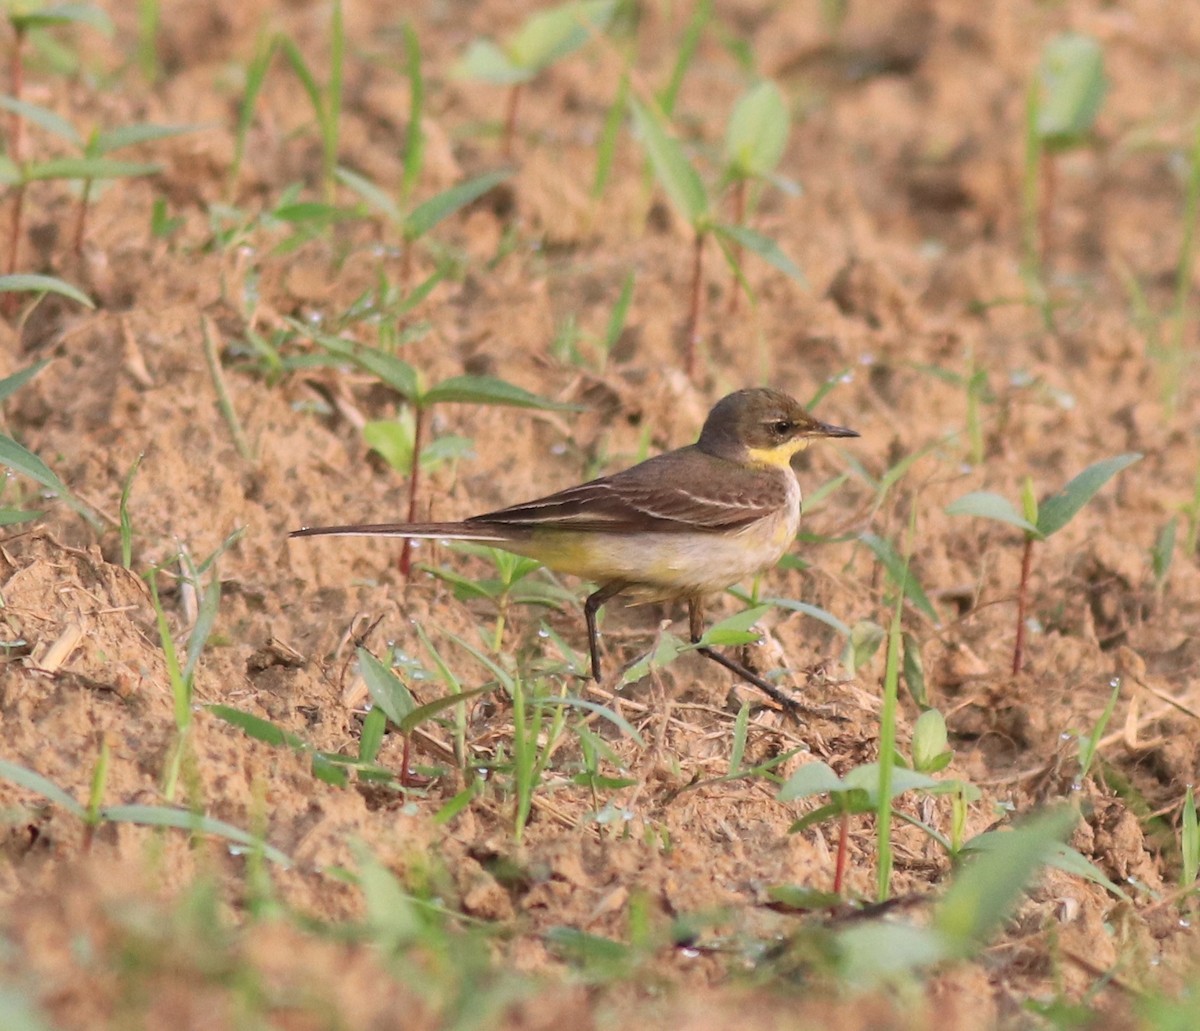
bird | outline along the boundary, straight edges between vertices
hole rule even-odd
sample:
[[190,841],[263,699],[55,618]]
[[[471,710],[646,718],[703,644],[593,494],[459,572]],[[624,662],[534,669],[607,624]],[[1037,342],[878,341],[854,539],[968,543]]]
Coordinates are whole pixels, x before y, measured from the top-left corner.
[[723,397],[711,408],[695,443],[654,456],[624,470],[535,499],[453,522],[390,523],[303,527],[290,533],[291,538],[322,536],[370,536],[469,541],[489,545],[537,560],[554,571],[570,574],[597,585],[584,604],[592,679],[602,680],[596,615],[606,602],[621,594],[637,602],[687,602],[690,639],[700,653],[714,660],[794,713],[796,703],[770,682],[709,646],[702,646],[704,598],[773,567],[794,542],[800,522],[803,497],[791,460],[814,439],[859,437],[858,431],[818,421],[799,401],[776,389],[757,387],[738,390]]

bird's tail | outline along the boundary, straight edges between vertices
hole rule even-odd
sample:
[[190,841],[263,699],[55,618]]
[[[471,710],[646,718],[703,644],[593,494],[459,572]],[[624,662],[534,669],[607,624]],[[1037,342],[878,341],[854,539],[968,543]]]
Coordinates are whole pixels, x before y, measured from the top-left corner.
[[337,526],[305,527],[290,533],[288,537],[325,536],[374,536],[429,539],[458,540],[501,544],[513,540],[514,534],[504,528],[484,523],[445,522],[434,523],[353,524]]

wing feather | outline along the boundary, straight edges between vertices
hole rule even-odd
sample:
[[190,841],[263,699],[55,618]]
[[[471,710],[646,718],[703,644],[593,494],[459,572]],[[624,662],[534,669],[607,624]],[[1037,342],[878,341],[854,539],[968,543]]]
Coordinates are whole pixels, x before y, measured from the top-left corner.
[[534,500],[470,518],[467,523],[490,523],[526,528],[617,532],[683,532],[696,529],[735,530],[775,513],[788,502],[787,470],[756,470],[688,449],[651,459],[615,475],[604,477]]

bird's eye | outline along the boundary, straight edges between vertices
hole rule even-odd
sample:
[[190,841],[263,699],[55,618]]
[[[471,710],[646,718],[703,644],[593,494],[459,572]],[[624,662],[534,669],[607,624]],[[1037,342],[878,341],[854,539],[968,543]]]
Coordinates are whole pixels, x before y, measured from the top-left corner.
[[773,432],[780,436],[787,435],[793,428],[793,424],[786,420],[778,420],[773,423],[771,427]]

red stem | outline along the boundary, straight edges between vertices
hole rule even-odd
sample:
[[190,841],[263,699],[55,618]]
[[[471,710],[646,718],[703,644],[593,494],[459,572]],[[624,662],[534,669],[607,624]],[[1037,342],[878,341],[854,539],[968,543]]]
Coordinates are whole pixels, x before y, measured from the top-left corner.
[[[424,432],[425,408],[417,404],[414,408],[415,413],[412,458],[410,472],[410,496],[407,522],[411,523],[416,522],[420,480],[420,463]],[[400,571],[406,580],[411,574],[411,558],[412,542],[411,538],[405,538],[399,562]]]
[[[25,186],[23,182],[18,184],[14,192],[6,272],[11,275],[17,271],[18,254],[21,232]],[[17,26],[10,61],[10,95],[20,101],[23,91],[23,60],[22,53],[25,34],[24,26]],[[10,120],[9,155],[14,165],[20,170],[22,162],[23,117],[14,111]],[[19,293],[7,293],[0,302],[0,308],[6,316],[13,316],[19,307]]]
[[1032,550],[1034,538],[1027,535],[1022,559],[1021,578],[1018,592],[1017,607],[1017,623],[1013,657],[1012,674],[1016,676],[1020,672],[1023,660],[1027,602],[1027,589],[1031,568]]
[[703,254],[706,232],[697,231],[694,239],[693,256],[693,267],[689,309],[686,330],[686,371],[689,378],[694,378],[696,370],[698,347],[700,339],[700,321],[702,313],[703,299],[702,281],[703,277]]
[[[733,225],[742,226],[745,219],[746,199],[746,179],[740,179],[735,182],[732,196],[733,202]],[[738,311],[741,293],[741,284],[735,272],[728,307],[728,315],[736,315]],[[733,244],[733,250],[734,264],[736,269],[740,270],[743,250],[740,244]]]
[[850,815],[848,811],[843,811],[840,818],[834,882],[833,889],[834,893],[840,897],[843,892],[844,880],[847,864],[849,819]]

